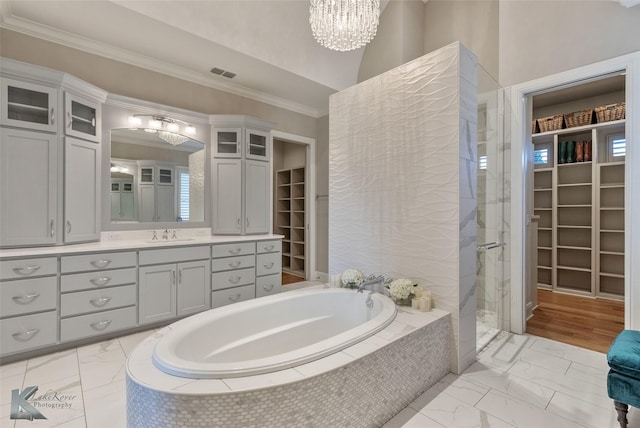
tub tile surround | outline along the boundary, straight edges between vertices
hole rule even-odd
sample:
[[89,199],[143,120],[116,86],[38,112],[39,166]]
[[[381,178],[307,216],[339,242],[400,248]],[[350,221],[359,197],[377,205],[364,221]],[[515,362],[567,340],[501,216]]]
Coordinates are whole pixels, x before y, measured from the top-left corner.
[[461,372],[473,361],[475,354],[476,190],[476,150],[477,106],[476,59],[464,46],[454,43],[331,96],[330,101],[329,176],[329,274],[336,274],[353,267],[367,273],[384,273],[391,276],[412,278],[432,291],[436,307],[452,314],[452,349],[450,365],[452,372]]
[[388,420],[420,394],[446,375],[449,366],[450,318],[448,313],[436,309],[427,313],[400,307],[396,319],[383,330],[365,340],[327,357],[296,367],[266,374],[228,379],[198,380],[175,377],[163,373],[152,364],[151,359],[153,348],[161,336],[171,330],[169,325],[143,341],[133,353],[127,364],[127,402],[129,427],[183,426],[187,427],[204,426],[379,426]]
[[[500,427],[539,428],[542,420],[550,427],[619,428],[611,401],[606,396],[606,374],[608,370],[605,355],[542,338],[501,333],[498,338],[477,355],[478,362],[459,376],[449,373],[385,424],[384,428],[417,428]],[[129,351],[153,332],[146,331],[71,350],[0,366],[0,426],[9,428],[22,427],[51,427],[53,419],[63,428],[126,428],[126,381],[117,378],[101,386],[87,387],[85,377],[100,375],[92,372],[102,370],[98,364],[83,372],[78,368],[88,359],[98,360],[102,352],[113,353],[119,346],[125,355],[119,357],[123,368]],[[59,379],[47,381],[53,392],[63,389],[68,378],[79,379],[81,391],[80,400],[72,402],[74,412],[66,412],[66,416],[57,413],[62,410],[48,410],[47,421],[14,421],[9,419],[11,389],[24,387],[25,374],[31,367],[36,371],[28,380],[39,383],[36,373],[49,373],[60,367],[59,360],[69,367]],[[519,385],[527,385],[532,395],[537,393],[532,384],[555,391],[545,408],[529,403],[531,397],[524,399],[517,397]],[[629,415],[630,428],[640,424],[640,412],[631,407]],[[505,405],[523,412],[521,416],[511,414],[505,411]],[[594,386],[585,387],[586,376],[594,382]],[[535,400],[539,405],[544,399],[535,395]],[[213,386],[204,384],[207,393]],[[538,377],[530,378],[534,369]],[[42,383],[37,393],[44,392]],[[74,352],[78,363],[74,366]]]

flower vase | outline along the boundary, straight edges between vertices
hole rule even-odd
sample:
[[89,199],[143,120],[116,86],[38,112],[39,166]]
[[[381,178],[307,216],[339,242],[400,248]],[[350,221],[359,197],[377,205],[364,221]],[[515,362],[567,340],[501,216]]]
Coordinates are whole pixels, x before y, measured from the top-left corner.
[[406,298],[393,298],[394,303],[399,306],[411,306],[411,296],[410,296]]

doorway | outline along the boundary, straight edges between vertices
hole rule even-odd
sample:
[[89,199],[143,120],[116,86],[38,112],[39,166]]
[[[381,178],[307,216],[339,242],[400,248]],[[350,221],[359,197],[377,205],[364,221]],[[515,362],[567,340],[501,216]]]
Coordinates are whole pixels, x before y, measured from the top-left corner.
[[[638,140],[639,119],[629,113],[640,107],[640,94],[630,89],[640,82],[640,53],[633,53],[515,86],[510,91],[513,109],[511,120],[512,148],[511,164],[513,172],[511,176],[512,197],[511,214],[512,245],[510,253],[512,262],[511,269],[512,284],[511,291],[511,330],[516,333],[525,333],[527,320],[536,304],[537,284],[531,279],[537,277],[526,269],[537,250],[531,249],[532,236],[539,237],[531,231],[535,226],[533,195],[529,196],[533,187],[533,177],[525,173],[532,167],[534,158],[532,136],[536,133],[532,126],[533,96],[552,91],[568,85],[576,85],[614,73],[622,73],[625,77],[625,99],[627,112],[624,131],[628,141]],[[624,210],[622,214],[624,227],[624,260],[623,265],[603,263],[599,253],[598,262],[621,269],[624,295],[625,328],[640,329],[640,315],[629,309],[640,304],[640,292],[637,279],[640,275],[640,233],[632,228],[632,219],[640,213],[640,199],[638,192],[640,173],[628,166],[640,160],[640,151],[633,149],[633,144],[628,144],[624,170]],[[556,285],[566,284],[567,274],[561,274],[559,281],[556,273]],[[579,192],[569,192],[569,198],[580,196]],[[592,183],[594,191],[600,188]],[[570,257],[565,250],[564,258]],[[556,265],[558,261],[557,252],[555,258]],[[564,239],[572,239],[565,234]],[[587,205],[575,203],[570,205]]]
[[315,140],[309,138],[276,131],[272,131],[273,202],[272,225],[273,233],[282,235],[282,285],[295,284],[315,278],[315,197],[315,162]]

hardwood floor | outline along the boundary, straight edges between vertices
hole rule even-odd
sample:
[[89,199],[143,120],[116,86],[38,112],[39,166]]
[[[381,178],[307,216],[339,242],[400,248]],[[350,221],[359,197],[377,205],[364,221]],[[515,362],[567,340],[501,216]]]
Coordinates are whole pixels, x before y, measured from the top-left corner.
[[282,286],[295,283],[305,281],[305,279],[301,277],[284,272],[282,272]]
[[600,352],[606,353],[616,335],[624,329],[624,302],[603,299],[583,297],[543,290],[538,290],[538,307],[534,310],[532,319],[527,320],[526,333],[551,339]]

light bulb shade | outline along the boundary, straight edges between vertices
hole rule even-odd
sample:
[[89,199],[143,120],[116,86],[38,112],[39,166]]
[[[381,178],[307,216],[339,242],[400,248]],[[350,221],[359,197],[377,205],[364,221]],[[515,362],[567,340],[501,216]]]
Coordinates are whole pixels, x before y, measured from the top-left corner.
[[196,129],[194,126],[188,125],[187,127],[186,125],[184,132],[188,135],[195,135],[196,133]]
[[159,129],[162,127],[162,123],[160,120],[154,119],[150,119],[148,123],[148,127],[151,128],[155,129]]
[[180,128],[178,124],[176,123],[168,123],[166,127],[167,131],[171,132],[175,132],[175,133],[179,132]]
[[129,116],[128,121],[131,126],[137,127],[141,125],[142,123],[142,119],[139,117],[133,116]]
[[379,0],[310,0],[310,16],[309,20],[314,38],[323,46],[333,50],[342,51],[349,51],[363,46],[373,39],[376,33],[379,21],[380,5]]

